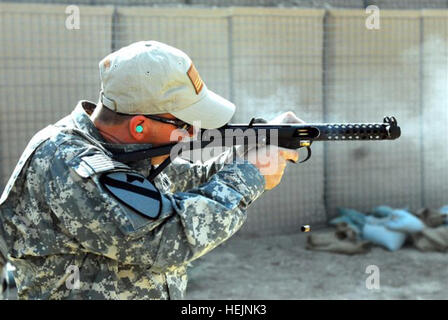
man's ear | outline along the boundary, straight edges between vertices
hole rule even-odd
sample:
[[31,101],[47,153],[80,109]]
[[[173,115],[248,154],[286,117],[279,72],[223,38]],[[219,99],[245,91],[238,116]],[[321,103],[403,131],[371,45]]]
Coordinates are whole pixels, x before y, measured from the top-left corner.
[[135,140],[140,141],[141,141],[148,137],[149,133],[149,122],[147,118],[141,115],[137,115],[133,117],[132,117],[129,122],[129,131],[131,135]]

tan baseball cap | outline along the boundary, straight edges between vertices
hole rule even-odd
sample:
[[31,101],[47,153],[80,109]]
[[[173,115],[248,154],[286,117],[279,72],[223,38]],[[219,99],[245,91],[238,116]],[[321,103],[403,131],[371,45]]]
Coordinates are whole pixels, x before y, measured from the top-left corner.
[[200,121],[200,126],[207,129],[218,128],[229,122],[235,111],[235,105],[224,98],[209,90],[201,78],[191,59],[183,51],[156,41],[140,41],[120,49],[106,56],[99,64],[102,90],[100,96],[100,101],[108,108],[116,112],[126,114],[153,114],[170,113],[181,120],[190,124]]

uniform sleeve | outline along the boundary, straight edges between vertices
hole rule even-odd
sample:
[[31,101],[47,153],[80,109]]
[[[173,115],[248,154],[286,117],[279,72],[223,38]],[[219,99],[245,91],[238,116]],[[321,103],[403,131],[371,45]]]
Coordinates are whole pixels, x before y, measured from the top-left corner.
[[226,164],[234,162],[235,157],[242,155],[241,149],[237,146],[235,146],[215,157],[203,162],[198,161],[192,162],[188,160],[178,157],[163,171],[171,180],[176,181],[173,192],[190,190],[190,189],[195,188],[209,180],[212,176],[221,170]]
[[138,214],[118,201],[104,190],[100,184],[98,175],[93,175],[87,178],[80,176],[73,167],[73,162],[68,163],[64,153],[57,151],[49,169],[44,188],[49,207],[60,223],[60,228],[80,244],[80,250],[108,257],[124,264],[144,265],[155,271],[166,271],[186,264],[211,250],[234,234],[242,225],[246,218],[246,209],[264,190],[265,180],[256,167],[248,163],[225,164],[220,171],[205,183],[186,192],[180,192],[163,196],[163,212],[157,219],[135,218]]

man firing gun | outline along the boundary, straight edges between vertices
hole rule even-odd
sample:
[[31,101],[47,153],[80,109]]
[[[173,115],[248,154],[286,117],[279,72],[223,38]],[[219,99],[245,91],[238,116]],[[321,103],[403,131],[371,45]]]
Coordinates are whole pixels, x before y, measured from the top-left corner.
[[[279,184],[288,161],[298,162],[298,148],[310,146],[313,141],[325,136],[330,137],[331,130],[305,124],[292,113],[286,113],[266,125],[293,123],[298,126],[277,127],[278,143],[273,143],[273,136],[268,133],[267,140],[248,147],[233,146],[218,157],[204,163],[190,163],[170,153],[176,144],[192,135],[194,122],[200,121],[200,129],[230,129],[228,123],[234,114],[235,105],[207,89],[191,60],[184,52],[156,41],[140,41],[107,55],[99,64],[102,88],[98,105],[81,100],[71,114],[36,134],[25,149],[0,199],[0,224],[1,252],[14,266],[19,299],[179,299],[185,297],[187,282],[186,264],[210,251],[233,235],[245,223],[247,208],[266,190],[270,190]],[[377,128],[381,139],[393,131],[391,123]],[[250,124],[258,138],[264,124]],[[352,133],[353,137],[365,135]]]

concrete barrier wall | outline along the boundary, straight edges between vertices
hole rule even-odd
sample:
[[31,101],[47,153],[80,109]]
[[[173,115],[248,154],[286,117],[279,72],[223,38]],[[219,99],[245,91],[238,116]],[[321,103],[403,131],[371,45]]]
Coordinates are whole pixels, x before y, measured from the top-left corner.
[[422,69],[423,117],[422,115],[423,127],[422,136],[424,165],[423,168],[423,195],[425,206],[436,208],[448,204],[448,172],[447,168],[448,160],[448,60],[448,11],[442,11],[429,10],[423,11],[422,18],[422,29],[424,41],[422,48]]
[[[381,122],[384,115],[396,115],[403,130],[403,137],[395,142],[314,143],[312,159],[308,163],[288,166],[282,185],[262,197],[250,208],[249,219],[241,234],[264,234],[296,231],[302,223],[316,224],[323,223],[341,206],[365,210],[381,204],[402,207],[439,206],[447,202],[445,158],[447,154],[446,132],[447,108],[446,49],[448,16],[445,11],[412,11],[382,10],[380,30],[368,30],[365,26],[365,10],[331,10],[284,8],[145,8],[81,6],[80,30],[65,29],[66,6],[48,5],[0,4],[0,11],[0,115],[0,183],[3,187],[27,141],[37,130],[69,113],[79,99],[97,100],[99,88],[98,62],[109,52],[136,41],[154,39],[181,48],[191,57],[205,82],[210,89],[235,102],[238,108],[233,122],[248,122],[252,116],[262,116],[269,119],[290,109],[307,122]],[[432,138],[433,131],[437,133],[437,139]]]
[[368,0],[366,4],[372,4],[377,6],[382,9],[413,9],[434,8],[438,8],[442,9],[448,7],[448,2],[445,0]]
[[89,5],[102,6],[106,5],[123,6],[162,6],[172,6],[185,4],[187,0],[15,0],[15,3],[30,3],[53,4],[74,5]]
[[335,8],[362,8],[364,4],[364,0],[279,0],[211,0],[190,0],[191,4],[199,5],[216,6],[259,6],[282,7],[291,7],[322,8],[326,8],[330,7]]
[[382,9],[412,9],[435,8],[447,8],[448,4],[446,0],[15,0],[16,3],[47,3],[71,5],[75,4],[92,5],[107,5],[130,6],[177,6],[182,5],[210,7],[214,6],[221,7],[237,6],[260,7],[294,7],[317,8],[323,8],[327,9],[334,8],[363,8],[369,5],[376,5]]
[[384,116],[396,116],[402,128],[402,136],[399,140],[387,142],[343,142],[327,143],[327,160],[326,191],[327,209],[330,216],[335,215],[337,207],[351,207],[366,211],[377,205],[386,204],[397,207],[408,206],[413,209],[422,207],[422,193],[421,172],[420,115],[420,13],[416,11],[381,11],[380,30],[371,30],[365,27],[366,15],[363,10],[337,10],[328,12],[327,27],[326,73],[325,88],[326,122],[382,122]]
[[1,173],[2,187],[7,180],[29,139],[36,131],[61,118],[73,109],[79,99],[97,100],[99,91],[98,61],[110,51],[111,45],[112,7],[97,7],[79,6],[81,17],[79,30],[66,28],[66,20],[69,15],[65,13],[66,5],[7,4],[3,3],[0,7],[0,75],[0,113]]

